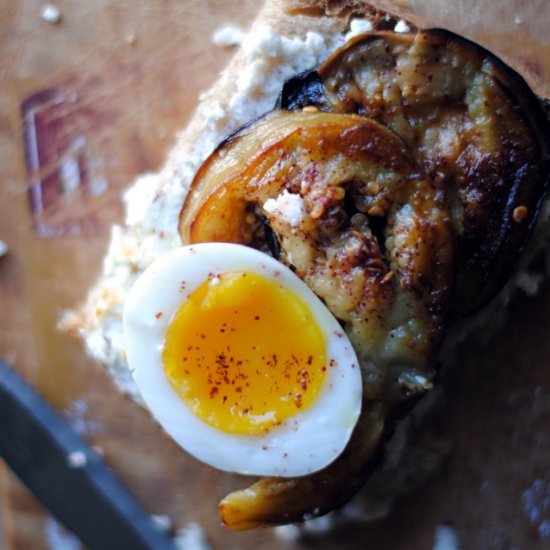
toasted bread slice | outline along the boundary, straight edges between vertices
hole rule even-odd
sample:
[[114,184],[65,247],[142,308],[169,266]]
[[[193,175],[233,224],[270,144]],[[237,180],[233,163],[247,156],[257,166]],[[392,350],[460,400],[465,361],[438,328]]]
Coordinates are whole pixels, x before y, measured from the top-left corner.
[[[81,310],[66,317],[62,327],[83,336],[89,352],[106,366],[121,390],[140,400],[126,365],[122,334],[122,310],[126,294],[138,275],[161,254],[182,244],[178,231],[178,216],[191,182],[202,162],[224,138],[246,123],[273,108],[284,82],[293,76],[316,67],[354,35],[373,30],[414,31],[421,21],[406,21],[359,1],[280,1],[269,0],[230,64],[210,90],[201,96],[195,116],[176,142],[161,172],[140,177],[125,194],[126,220],[123,226],[114,227],[102,277]],[[326,512],[350,498],[364,480],[364,470],[359,471],[348,487],[339,487],[337,475],[348,475],[344,461],[318,505],[322,489],[308,487],[308,481],[274,483],[269,480],[256,486],[255,493],[246,490],[221,504],[223,519],[230,526],[237,529],[299,520],[312,515]],[[370,482],[371,493],[378,493],[381,501],[386,502],[394,495],[403,492],[405,484],[395,483],[395,470],[400,469],[403,479],[410,478],[405,472],[416,468],[401,457],[401,442],[410,437],[402,430],[394,446],[399,452],[392,456],[392,469],[377,468],[381,474]],[[363,452],[365,447],[373,455],[378,454],[382,423],[379,430],[360,441],[347,453]],[[450,340],[462,337],[465,325],[458,323]],[[548,233],[543,222],[537,229],[537,243]],[[483,315],[466,323],[471,327],[483,322]],[[430,458],[430,471],[437,462],[432,452]],[[438,456],[444,455],[445,445],[440,444]],[[508,290],[517,284],[517,277],[508,286]],[[372,460],[367,469],[371,470],[376,466]],[[494,302],[491,309],[499,308],[499,302]],[[424,411],[420,410],[415,415],[422,417]]]

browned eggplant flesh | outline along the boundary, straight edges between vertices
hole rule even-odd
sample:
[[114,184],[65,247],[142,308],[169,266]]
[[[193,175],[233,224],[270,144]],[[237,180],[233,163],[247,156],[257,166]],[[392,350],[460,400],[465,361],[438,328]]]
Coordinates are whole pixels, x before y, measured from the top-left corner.
[[314,86],[320,108],[327,111],[355,113],[373,118],[386,125],[402,138],[419,164],[445,195],[450,208],[457,245],[457,283],[454,291],[453,310],[457,315],[475,311],[493,297],[508,279],[535,221],[548,180],[549,137],[547,120],[538,100],[521,77],[487,50],[450,32],[437,29],[407,34],[388,32],[371,33],[355,38],[331,56],[316,72],[317,78],[309,76],[293,86],[292,106],[296,109],[312,102],[307,90]]

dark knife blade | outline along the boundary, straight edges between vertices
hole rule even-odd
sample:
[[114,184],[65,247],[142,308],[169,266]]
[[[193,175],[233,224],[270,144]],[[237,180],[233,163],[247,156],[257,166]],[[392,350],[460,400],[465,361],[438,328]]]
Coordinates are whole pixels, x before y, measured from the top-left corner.
[[91,549],[176,550],[173,541],[155,525],[152,519],[130,494],[97,453],[90,449],[61,417],[27,384],[10,367],[0,360],[0,455],[40,502]]

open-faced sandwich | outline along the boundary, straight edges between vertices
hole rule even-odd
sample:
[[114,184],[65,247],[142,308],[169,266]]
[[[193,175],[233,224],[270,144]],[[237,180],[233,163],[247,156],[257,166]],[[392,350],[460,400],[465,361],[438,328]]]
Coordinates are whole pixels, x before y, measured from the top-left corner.
[[468,326],[481,326],[489,309],[497,310],[503,287],[514,288],[517,274],[546,238],[546,216],[540,216],[549,175],[550,131],[540,102],[519,75],[482,47],[445,30],[416,28],[360,1],[269,1],[233,61],[210,92],[203,96],[194,119],[178,141],[161,173],[141,178],[126,192],[127,224],[114,228],[103,275],[84,309],[66,322],[83,335],[90,353],[107,366],[120,388],[146,404],[172,437],[195,456],[220,469],[265,477],[250,487],[226,496],[220,507],[224,524],[236,529],[295,522],[327,513],[349,501],[376,469],[397,419],[405,417],[422,396],[432,391],[442,348],[450,348]]

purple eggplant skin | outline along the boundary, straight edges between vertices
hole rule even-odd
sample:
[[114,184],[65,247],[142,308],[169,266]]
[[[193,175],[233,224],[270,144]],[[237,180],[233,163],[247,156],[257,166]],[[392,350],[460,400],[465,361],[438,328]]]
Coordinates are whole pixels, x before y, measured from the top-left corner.
[[[455,218],[457,257],[456,283],[450,317],[458,317],[475,312],[494,298],[510,278],[533,231],[550,179],[550,125],[544,109],[545,104],[535,95],[521,76],[489,51],[469,40],[444,29],[429,29],[404,35],[390,32],[372,32],[355,38],[336,52],[316,70],[298,75],[285,84],[278,102],[280,108],[294,110],[313,105],[323,111],[352,112],[373,118],[389,126],[408,143],[419,164],[442,188],[459,213]],[[418,64],[414,68],[424,72],[427,79],[437,78],[434,70],[446,71],[445,58],[464,59],[465,75],[473,66],[493,88],[495,100],[501,102],[512,115],[513,123],[498,122],[502,127],[501,146],[483,154],[470,155],[464,150],[454,165],[418,148],[418,137],[407,140],[389,113],[395,110],[395,105],[360,94],[357,86],[347,89],[346,78],[360,80],[358,76],[366,67],[383,68],[394,57],[393,74],[399,75],[399,63],[418,42],[427,45],[425,57],[416,53]],[[442,109],[455,108],[464,98],[434,97],[433,105]],[[416,117],[415,107],[405,99],[402,106],[406,116]],[[464,149],[471,146],[465,142]],[[380,53],[383,48],[387,56]]]
[[330,106],[324,93],[324,87],[319,73],[315,70],[301,73],[290,79],[285,82],[275,105],[275,109],[294,110],[300,110],[304,107],[309,106],[313,106],[326,111],[330,110]]

